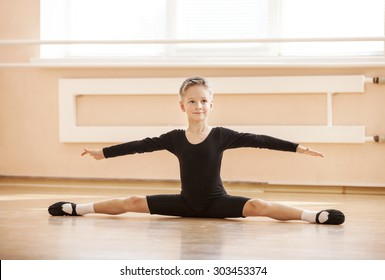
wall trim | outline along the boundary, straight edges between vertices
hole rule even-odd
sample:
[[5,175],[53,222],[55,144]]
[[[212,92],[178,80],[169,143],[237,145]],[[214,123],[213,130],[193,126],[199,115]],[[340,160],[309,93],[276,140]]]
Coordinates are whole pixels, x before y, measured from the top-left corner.
[[[328,95],[328,119],[325,126],[245,126],[241,125],[225,126],[232,129],[260,134],[267,134],[296,142],[311,143],[365,143],[365,126],[333,126],[331,122],[332,105],[331,96],[335,93],[364,93],[365,77],[361,75],[354,76],[294,76],[272,77],[212,77],[208,78],[215,86],[214,91],[218,94],[315,94],[324,93]],[[123,142],[140,139],[150,136],[157,136],[172,129],[184,127],[170,125],[166,126],[78,126],[76,119],[76,97],[83,95],[150,95],[176,95],[179,86],[185,78],[131,78],[109,79],[59,79],[59,138],[61,143],[110,143]]]

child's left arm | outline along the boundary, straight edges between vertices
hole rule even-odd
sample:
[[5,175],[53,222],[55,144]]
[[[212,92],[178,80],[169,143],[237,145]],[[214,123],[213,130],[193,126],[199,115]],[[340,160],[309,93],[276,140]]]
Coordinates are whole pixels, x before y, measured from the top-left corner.
[[320,157],[324,157],[324,154],[320,152],[313,150],[308,147],[303,147],[305,146],[298,145],[297,149],[296,150],[297,153],[300,153],[308,155]]

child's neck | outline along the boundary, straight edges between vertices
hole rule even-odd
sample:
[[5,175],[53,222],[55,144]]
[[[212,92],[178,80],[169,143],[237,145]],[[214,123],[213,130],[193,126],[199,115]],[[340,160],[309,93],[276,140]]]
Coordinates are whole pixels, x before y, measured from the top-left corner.
[[187,129],[187,132],[194,134],[204,134],[208,133],[211,129],[211,128],[206,122],[204,123],[189,123],[189,125]]
[[191,123],[190,122],[188,129],[187,129],[185,134],[187,139],[190,143],[195,145],[196,144],[202,143],[208,136],[211,130],[211,126],[210,128],[207,124],[203,125],[191,125]]

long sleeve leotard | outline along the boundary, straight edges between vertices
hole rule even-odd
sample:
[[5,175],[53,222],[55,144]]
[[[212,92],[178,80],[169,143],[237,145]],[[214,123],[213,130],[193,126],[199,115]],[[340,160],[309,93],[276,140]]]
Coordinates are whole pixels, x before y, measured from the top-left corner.
[[192,144],[186,139],[185,130],[173,130],[158,137],[150,138],[146,138],[142,140],[129,142],[109,147],[103,149],[104,157],[108,158],[130,154],[151,152],[161,150],[166,150],[172,153],[178,158],[180,167],[181,191],[181,195],[192,204],[202,207],[214,199],[226,193],[220,175],[223,152],[228,149],[246,147],[250,147],[295,152],[297,148],[298,144],[268,136],[248,133],[242,133],[221,127],[217,127],[212,129],[206,139],[202,142],[198,144]]

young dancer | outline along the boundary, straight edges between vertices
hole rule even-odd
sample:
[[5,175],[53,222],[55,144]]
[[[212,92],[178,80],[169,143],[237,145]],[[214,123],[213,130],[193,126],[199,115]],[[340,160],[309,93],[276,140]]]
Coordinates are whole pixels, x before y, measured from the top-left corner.
[[213,93],[210,85],[206,79],[199,77],[192,77],[183,82],[179,90],[181,110],[186,113],[189,127],[185,130],[176,129],[157,137],[143,139],[100,149],[84,149],[82,156],[89,155],[98,160],[131,154],[166,150],[172,153],[178,158],[180,167],[181,189],[180,194],[133,196],[127,198],[110,200],[86,204],[77,204],[70,202],[57,202],[49,207],[48,212],[54,216],[78,216],[93,213],[99,213],[115,215],[130,212],[136,212],[186,217],[230,218],[253,216],[263,216],[282,221],[291,220],[302,220],[312,223],[341,225],[345,219],[344,214],[338,210],[330,209],[319,211],[311,211],[273,202],[268,202],[261,199],[229,195],[224,188],[220,175],[221,163],[223,152],[228,149],[244,147],[252,147],[300,153],[323,158],[323,154],[298,144],[264,135],[259,135],[248,133],[241,133],[221,127],[209,127],[208,118],[213,106]]

